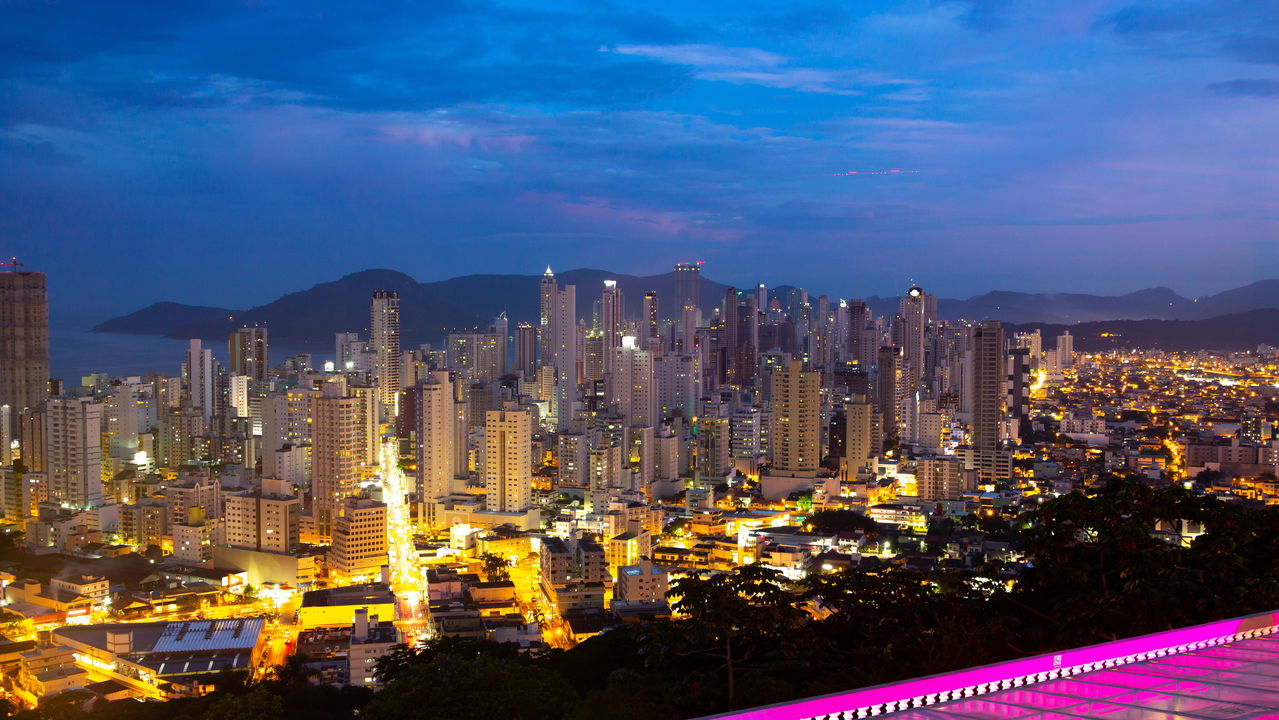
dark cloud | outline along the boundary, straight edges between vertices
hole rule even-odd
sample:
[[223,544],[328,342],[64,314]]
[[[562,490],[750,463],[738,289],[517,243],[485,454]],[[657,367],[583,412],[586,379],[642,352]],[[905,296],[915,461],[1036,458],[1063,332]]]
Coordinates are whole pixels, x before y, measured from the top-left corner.
[[1213,0],[1204,2],[1145,2],[1128,6],[1101,19],[1097,25],[1150,51],[1169,56],[1190,57],[1206,55],[1215,55],[1239,61],[1260,64],[1279,64],[1279,0],[1252,0],[1245,2],[1230,0]]
[[1273,97],[1279,97],[1279,78],[1271,78],[1267,79],[1243,79],[1213,83],[1208,86],[1209,90],[1219,95],[1228,96]]
[[938,5],[958,5],[963,6],[964,10],[960,17],[965,26],[975,31],[990,31],[1002,28],[1009,24],[1011,14],[1014,9],[1015,4],[1014,0],[934,0]]

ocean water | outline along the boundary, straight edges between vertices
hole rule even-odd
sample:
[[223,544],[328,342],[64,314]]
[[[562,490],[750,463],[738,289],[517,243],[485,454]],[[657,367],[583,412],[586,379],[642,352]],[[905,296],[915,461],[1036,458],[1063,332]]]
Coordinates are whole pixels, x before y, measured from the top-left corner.
[[[63,379],[68,386],[80,384],[80,378],[95,372],[118,376],[144,375],[152,372],[179,375],[188,341],[158,336],[91,332],[94,320],[53,318],[50,327],[50,356],[52,377]],[[290,355],[308,352],[314,353],[313,362],[322,366],[323,361],[333,359],[333,346],[330,342],[270,344],[270,362],[275,365]],[[204,339],[204,344],[223,365],[228,361],[226,338]]]

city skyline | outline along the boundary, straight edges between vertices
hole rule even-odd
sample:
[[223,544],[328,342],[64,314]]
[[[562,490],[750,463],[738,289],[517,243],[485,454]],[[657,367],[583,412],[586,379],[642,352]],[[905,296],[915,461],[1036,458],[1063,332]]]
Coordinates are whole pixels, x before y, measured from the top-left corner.
[[[550,260],[558,267],[633,267],[659,273],[675,258],[707,259],[722,280],[861,285],[881,295],[904,279],[956,296],[997,288],[1102,291],[1163,284],[1194,294],[1210,291],[1224,274],[1245,282],[1279,275],[1274,126],[1279,39],[1274,2],[1175,4],[919,1],[863,9],[652,5],[644,10],[553,4],[361,9],[264,5],[154,9],[142,3],[113,3],[110,8],[22,5],[7,8],[6,29],[27,39],[6,43],[0,134],[0,232],[9,253],[50,272],[63,308],[126,308],[186,290],[192,304],[256,303],[271,297],[243,258],[271,267],[273,283],[302,287],[359,250],[426,281],[475,271],[526,272]],[[120,287],[106,267],[146,280]],[[222,282],[191,282],[191,275],[216,275]]]
[[1279,0],[886,0],[878,3],[560,0],[116,2],[0,1],[0,716],[45,720],[275,718],[282,720],[807,720],[814,718],[1279,718],[1279,83]]

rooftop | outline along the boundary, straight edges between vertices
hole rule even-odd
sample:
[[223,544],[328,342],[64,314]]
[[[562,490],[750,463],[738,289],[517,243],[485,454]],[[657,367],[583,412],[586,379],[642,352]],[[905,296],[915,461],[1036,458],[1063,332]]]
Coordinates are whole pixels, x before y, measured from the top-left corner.
[[807,720],[813,718],[860,718],[874,715],[899,720],[967,720],[1017,718],[1080,718],[1086,720],[1239,720],[1276,718],[1279,700],[1279,611],[1275,611],[963,670],[715,716],[737,720]]

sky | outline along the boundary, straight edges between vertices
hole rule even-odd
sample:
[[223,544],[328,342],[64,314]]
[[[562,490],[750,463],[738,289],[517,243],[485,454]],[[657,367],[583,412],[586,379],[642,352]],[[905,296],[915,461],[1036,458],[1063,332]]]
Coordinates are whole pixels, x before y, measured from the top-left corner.
[[160,300],[243,308],[360,269],[389,266],[425,281],[485,272],[538,274],[546,264],[642,274],[665,272],[676,261],[705,260],[705,276],[738,285],[790,283],[845,297],[893,294],[914,281],[943,296],[966,296],[994,289],[1118,293],[1160,284],[1200,295],[1279,275],[1279,0],[1218,2],[1062,0],[923,0],[829,3],[434,0],[430,2],[7,0],[0,4],[0,252],[48,273],[54,311],[117,314]]

